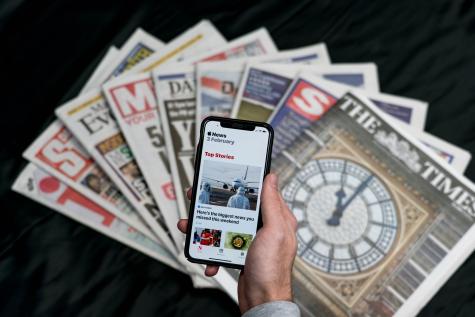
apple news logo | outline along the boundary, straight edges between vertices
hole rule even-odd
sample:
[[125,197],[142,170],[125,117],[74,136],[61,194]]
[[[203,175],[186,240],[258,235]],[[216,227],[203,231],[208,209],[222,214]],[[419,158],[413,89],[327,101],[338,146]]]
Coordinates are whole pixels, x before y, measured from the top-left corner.
[[209,131],[208,130],[207,135],[210,136],[221,138],[225,138],[228,137],[224,134],[222,134],[214,132]]

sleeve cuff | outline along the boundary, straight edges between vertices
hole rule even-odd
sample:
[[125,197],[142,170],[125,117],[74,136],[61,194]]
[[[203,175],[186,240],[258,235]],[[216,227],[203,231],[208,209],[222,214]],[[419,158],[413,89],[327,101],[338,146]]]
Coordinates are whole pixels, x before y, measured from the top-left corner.
[[256,306],[244,313],[241,317],[278,317],[276,316],[283,317],[300,317],[300,311],[298,307],[295,303],[288,301],[273,301]]

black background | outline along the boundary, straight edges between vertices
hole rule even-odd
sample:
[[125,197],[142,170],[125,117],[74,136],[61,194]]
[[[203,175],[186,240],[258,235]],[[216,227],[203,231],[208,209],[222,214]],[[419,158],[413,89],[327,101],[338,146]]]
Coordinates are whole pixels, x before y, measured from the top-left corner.
[[[237,306],[221,291],[193,289],[188,277],[8,190],[24,164],[20,154],[53,118],[54,108],[77,94],[110,44],[120,45],[139,26],[163,40],[168,41],[203,18],[210,19],[227,38],[231,39],[265,25],[280,49],[289,49],[322,41],[326,42],[333,62],[374,62],[378,65],[382,91],[430,101],[426,130],[475,153],[475,1],[443,0],[369,1],[291,1],[287,0],[257,1],[149,1],[145,0],[69,1],[45,1],[2,0],[0,4],[0,86],[1,96],[0,197],[1,203],[0,232],[0,316],[115,316],[122,315],[145,316],[223,316],[239,314]],[[420,316],[473,316],[475,309],[475,259],[472,255],[422,311]],[[475,181],[475,166],[472,162],[465,174]]]

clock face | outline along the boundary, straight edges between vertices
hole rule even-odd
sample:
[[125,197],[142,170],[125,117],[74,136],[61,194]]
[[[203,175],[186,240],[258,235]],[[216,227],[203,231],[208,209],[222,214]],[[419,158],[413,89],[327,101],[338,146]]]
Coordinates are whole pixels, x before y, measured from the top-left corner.
[[297,237],[298,241],[298,256],[312,266],[324,272],[341,275],[354,274],[365,271],[380,263],[391,250],[397,236],[398,228],[398,221],[396,207],[389,190],[381,180],[367,168],[350,160],[338,158],[327,158],[313,160],[306,164],[283,190],[283,195],[298,221]]

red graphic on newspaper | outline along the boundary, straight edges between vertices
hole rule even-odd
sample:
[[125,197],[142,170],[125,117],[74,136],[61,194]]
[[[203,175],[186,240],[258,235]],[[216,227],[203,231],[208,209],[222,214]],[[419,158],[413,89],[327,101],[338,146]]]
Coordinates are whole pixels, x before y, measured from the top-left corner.
[[62,127],[51,139],[47,141],[45,145],[36,153],[36,157],[68,177],[76,181],[82,174],[87,169],[94,163],[93,160],[84,153],[78,150],[77,146],[75,144],[71,134],[65,127]]
[[127,124],[132,125],[139,124],[151,120],[158,120],[155,109],[157,108],[156,99],[152,82],[150,78],[146,79],[140,80],[123,85],[110,89],[110,92],[114,101],[114,106],[116,106],[121,116]]
[[102,224],[106,226],[110,226],[114,220],[115,216],[74,190],[68,186],[61,184],[59,180],[51,176],[45,176],[39,180],[38,187],[43,194],[52,198],[54,197],[54,201],[60,205],[70,207],[74,206],[77,207],[69,210],[78,209],[85,210],[96,213],[102,217]]
[[312,121],[317,120],[336,103],[336,99],[327,93],[315,87],[303,80],[299,80],[295,85],[291,94],[287,99],[287,106],[302,116]]

